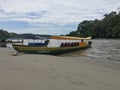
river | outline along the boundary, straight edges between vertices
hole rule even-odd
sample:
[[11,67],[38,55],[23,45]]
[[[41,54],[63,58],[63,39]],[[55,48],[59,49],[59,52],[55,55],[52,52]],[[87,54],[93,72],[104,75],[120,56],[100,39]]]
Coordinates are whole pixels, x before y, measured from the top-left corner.
[[80,57],[89,58],[91,59],[105,61],[103,60],[110,61],[120,62],[120,39],[115,39],[117,40],[111,39],[96,39],[92,40],[93,44],[92,42],[92,47],[84,50],[80,50],[75,52],[63,54],[62,54],[59,56],[69,57],[67,56],[71,57],[69,56],[76,57]]

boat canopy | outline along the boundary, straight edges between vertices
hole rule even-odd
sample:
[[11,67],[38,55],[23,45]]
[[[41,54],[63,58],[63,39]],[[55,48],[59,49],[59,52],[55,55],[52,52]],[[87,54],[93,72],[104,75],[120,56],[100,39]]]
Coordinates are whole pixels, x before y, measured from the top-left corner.
[[87,40],[92,38],[90,37],[83,38],[79,37],[75,37],[63,36],[52,36],[51,39],[52,39],[65,40]]
[[24,38],[27,39],[37,39],[44,40],[48,40],[46,38],[35,35],[29,34],[28,35],[24,35]]

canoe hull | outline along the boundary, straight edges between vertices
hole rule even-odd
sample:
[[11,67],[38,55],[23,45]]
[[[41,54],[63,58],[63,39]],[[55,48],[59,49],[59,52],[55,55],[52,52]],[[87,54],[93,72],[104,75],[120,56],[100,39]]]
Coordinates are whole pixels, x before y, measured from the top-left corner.
[[33,47],[29,46],[17,45],[13,45],[13,48],[18,51],[21,52],[29,54],[47,54],[52,55],[65,53],[75,51],[82,49],[84,49],[90,47],[90,45],[82,46],[68,47]]

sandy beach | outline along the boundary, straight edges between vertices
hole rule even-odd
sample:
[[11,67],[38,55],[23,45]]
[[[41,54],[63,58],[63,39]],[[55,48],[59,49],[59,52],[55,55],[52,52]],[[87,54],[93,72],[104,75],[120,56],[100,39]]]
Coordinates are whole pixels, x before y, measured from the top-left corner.
[[104,63],[99,62],[90,60],[83,60],[83,58],[81,57],[63,57],[59,56],[43,55],[36,55],[24,54],[20,54],[17,56],[13,56],[12,53],[15,52],[15,51],[10,48],[0,48],[0,90],[120,90],[120,69],[119,65]]

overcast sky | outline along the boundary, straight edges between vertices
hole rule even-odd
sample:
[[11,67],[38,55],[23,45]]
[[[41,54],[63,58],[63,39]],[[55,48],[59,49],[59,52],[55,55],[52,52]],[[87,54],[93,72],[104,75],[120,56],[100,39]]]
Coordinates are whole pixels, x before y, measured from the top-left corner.
[[120,0],[0,0],[0,28],[6,30],[10,32],[22,33],[26,33],[45,34],[54,34],[52,35],[59,34],[67,34],[71,31],[75,31],[77,28],[78,24],[84,20],[90,20],[99,19],[103,18],[103,15],[112,11],[118,11],[120,8]]

